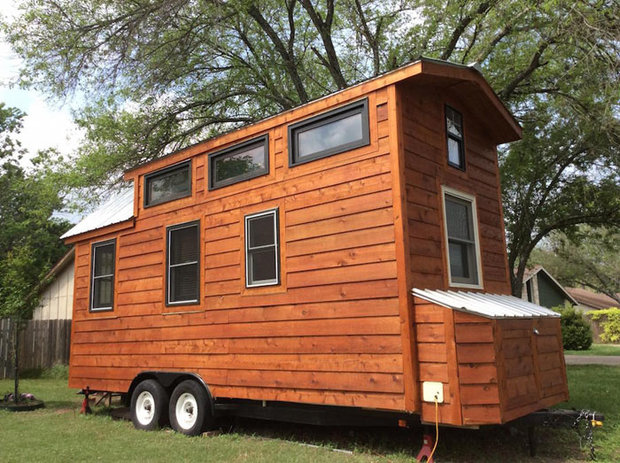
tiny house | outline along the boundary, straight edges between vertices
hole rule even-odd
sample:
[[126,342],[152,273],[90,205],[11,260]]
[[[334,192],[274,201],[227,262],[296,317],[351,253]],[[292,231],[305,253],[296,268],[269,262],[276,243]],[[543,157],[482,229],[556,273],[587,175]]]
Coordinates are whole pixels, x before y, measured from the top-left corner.
[[316,405],[324,409],[371,410],[434,422],[437,402],[440,424],[466,426],[503,423],[568,399],[559,317],[554,312],[510,296],[496,145],[520,139],[521,128],[478,71],[469,67],[424,59],[378,77],[127,171],[124,176],[131,187],[63,235],[76,248],[74,305],[69,386],[130,395],[134,425],[148,429],[168,419],[176,430],[192,435],[209,424],[218,407],[236,403]]

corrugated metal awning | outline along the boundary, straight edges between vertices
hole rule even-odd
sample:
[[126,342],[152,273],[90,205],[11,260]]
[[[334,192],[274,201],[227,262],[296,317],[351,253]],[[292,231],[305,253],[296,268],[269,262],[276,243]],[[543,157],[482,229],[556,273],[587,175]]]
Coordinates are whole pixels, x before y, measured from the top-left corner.
[[463,291],[425,290],[414,288],[412,291],[413,295],[442,306],[451,309],[470,313],[492,319],[505,318],[560,317],[560,314],[551,310],[518,298],[513,296]]
[[112,197],[101,206],[83,219],[59,238],[64,239],[77,235],[102,228],[114,224],[126,221],[133,217],[134,205],[133,206],[134,194],[133,186],[128,187]]

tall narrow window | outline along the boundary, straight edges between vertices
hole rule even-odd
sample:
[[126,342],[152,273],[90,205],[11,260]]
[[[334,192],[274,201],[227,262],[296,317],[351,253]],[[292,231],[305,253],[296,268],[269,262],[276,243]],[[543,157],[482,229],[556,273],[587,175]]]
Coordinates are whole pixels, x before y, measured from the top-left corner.
[[477,231],[475,207],[475,199],[468,195],[450,190],[444,189],[444,213],[449,266],[450,284],[454,286],[479,286],[480,282],[479,253],[479,245],[477,239]]
[[445,107],[446,125],[447,148],[448,152],[448,164],[454,167],[464,170],[465,168],[465,160],[462,116],[459,112],[448,106]]
[[369,144],[368,100],[365,99],[292,125],[288,127],[289,161],[291,166],[311,161],[316,159],[341,153]]
[[93,244],[91,254],[92,263],[91,276],[91,296],[90,311],[104,311],[113,309],[114,289],[115,259],[115,255],[116,239]]
[[209,155],[209,189],[213,189],[225,186],[266,174],[269,172],[268,158],[268,135],[264,136]]
[[245,216],[246,267],[246,287],[255,287],[279,284],[279,276],[278,209],[272,210]]
[[200,240],[199,221],[172,226],[167,228],[167,305],[186,304],[198,304],[200,292]]
[[191,195],[191,162],[187,161],[177,165],[152,173],[145,175],[144,198],[144,206],[147,207],[182,198]]

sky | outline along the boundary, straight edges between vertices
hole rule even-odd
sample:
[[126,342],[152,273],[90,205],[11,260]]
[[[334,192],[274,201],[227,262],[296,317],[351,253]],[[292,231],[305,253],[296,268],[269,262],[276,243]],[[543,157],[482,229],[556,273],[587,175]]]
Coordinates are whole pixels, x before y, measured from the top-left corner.
[[[34,156],[38,150],[53,147],[64,155],[68,155],[78,147],[81,137],[81,132],[73,122],[71,111],[71,101],[62,102],[54,101],[44,94],[38,91],[21,89],[15,84],[22,62],[19,57],[14,54],[4,36],[0,35],[0,101],[9,106],[16,107],[27,114],[23,122],[23,128],[19,137],[23,147],[27,149],[30,156]],[[17,11],[12,0],[0,0],[0,16],[11,18]]]

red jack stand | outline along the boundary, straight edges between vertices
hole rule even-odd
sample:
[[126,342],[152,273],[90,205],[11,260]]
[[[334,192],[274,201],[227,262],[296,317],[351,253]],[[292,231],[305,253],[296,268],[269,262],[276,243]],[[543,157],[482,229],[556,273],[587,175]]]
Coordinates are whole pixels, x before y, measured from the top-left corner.
[[89,397],[90,391],[88,385],[87,388],[82,390],[83,395],[84,393],[84,398],[82,404],[81,411],[80,409],[80,414],[89,414],[93,413],[89,405]]
[[422,462],[425,457],[427,462],[428,463],[433,463],[433,458],[429,458],[431,454],[434,445],[434,441],[433,437],[429,434],[423,434],[423,445],[421,449],[416,458],[416,462]]

